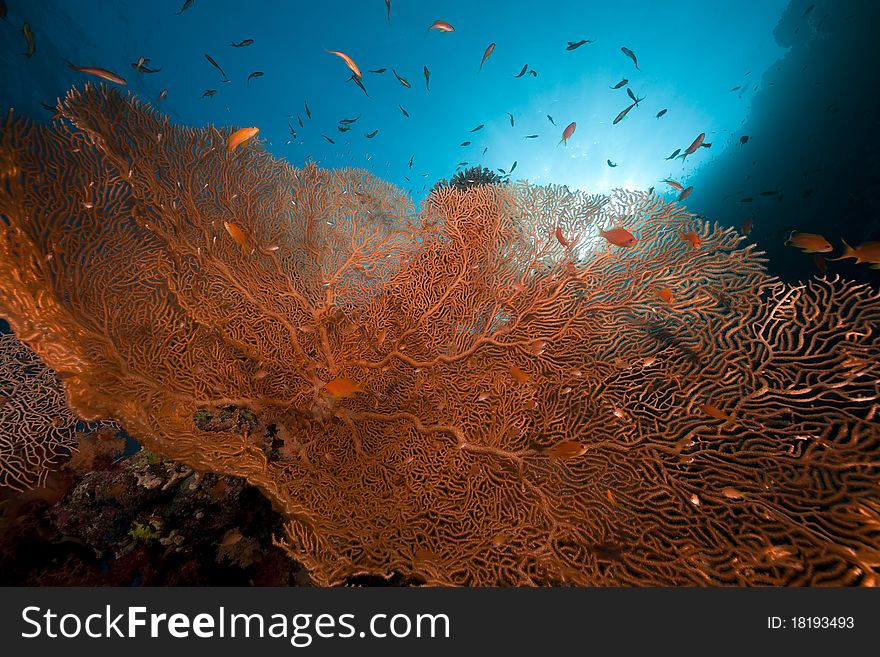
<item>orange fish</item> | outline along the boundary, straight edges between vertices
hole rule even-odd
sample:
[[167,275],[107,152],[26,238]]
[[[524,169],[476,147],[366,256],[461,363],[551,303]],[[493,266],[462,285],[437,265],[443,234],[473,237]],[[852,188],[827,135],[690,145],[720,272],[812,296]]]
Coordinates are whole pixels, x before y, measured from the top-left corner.
[[687,233],[679,233],[679,237],[684,241],[689,242],[693,248],[699,248],[701,244],[700,238],[696,232],[692,231]]
[[544,454],[550,457],[551,462],[557,459],[566,460],[578,457],[584,454],[589,449],[587,445],[578,441],[563,441],[544,450]]
[[669,288],[661,288],[657,290],[657,296],[663,301],[668,304],[671,304],[674,300],[674,296]]
[[453,26],[447,22],[440,20],[435,20],[428,29],[436,29],[442,32],[453,32],[455,31]]
[[724,496],[730,499],[743,499],[745,496],[745,494],[738,490],[734,488],[730,487],[726,487],[721,490],[721,492]]
[[247,255],[247,247],[248,241],[246,235],[239,227],[232,223],[224,221],[224,226],[227,231],[234,240],[237,243],[241,246],[243,255]]
[[857,264],[862,263],[871,263],[870,268],[875,269],[880,269],[880,241],[872,241],[866,242],[855,248],[851,246],[845,241],[841,239],[844,249],[844,253],[840,258],[836,258],[831,260],[842,260],[848,258],[855,258]]
[[357,393],[365,392],[359,384],[349,379],[341,378],[337,378],[326,383],[321,389],[321,391],[336,399],[348,398],[353,396]]
[[360,70],[355,63],[349,56],[344,53],[337,51],[333,51],[325,49],[326,52],[333,54],[339,57],[344,61],[347,66],[357,78],[361,78],[362,75]]
[[523,384],[527,382],[531,379],[531,376],[516,366],[512,366],[509,371],[511,375],[517,383]]
[[481,71],[482,67],[485,62],[490,56],[494,50],[496,44],[493,42],[487,47],[482,58],[480,66],[478,71]]
[[565,143],[567,146],[567,139],[571,137],[575,131],[576,127],[576,122],[571,122],[564,130],[562,134],[562,138],[558,145]]
[[623,228],[612,228],[611,230],[605,231],[600,230],[599,235],[604,238],[609,242],[620,247],[628,247],[633,245],[638,241],[630,232]]
[[572,244],[565,239],[562,230],[560,226],[555,229],[555,237],[563,247],[567,248]]
[[789,237],[784,244],[787,246],[793,246],[800,249],[806,253],[820,253],[831,252],[833,249],[832,245],[821,235],[816,234],[792,231]]
[[753,218],[750,217],[743,220],[741,227],[741,232],[743,236],[748,236],[752,230],[753,224]]
[[227,150],[230,152],[234,151],[239,146],[255,136],[259,132],[259,128],[255,127],[245,127],[235,131],[227,138]]
[[716,406],[709,403],[705,403],[701,406],[701,410],[706,414],[716,419],[728,421],[732,421],[732,418]]
[[126,81],[121,77],[105,69],[97,67],[80,67],[68,62],[69,68],[75,71],[96,76],[113,83],[121,85],[127,85]]
[[682,185],[676,181],[671,179],[664,179],[662,182],[666,183],[673,188],[678,191],[682,191],[684,189]]
[[685,151],[685,152],[678,156],[680,158],[685,159],[687,155],[689,155],[697,151],[702,144],[705,138],[705,133],[700,133],[700,134]]
[[533,341],[530,345],[530,350],[534,355],[539,356],[545,352],[547,344],[546,340],[537,339]]
[[677,200],[679,201],[683,201],[684,200],[691,194],[693,190],[693,186],[689,186],[681,191],[679,195]]

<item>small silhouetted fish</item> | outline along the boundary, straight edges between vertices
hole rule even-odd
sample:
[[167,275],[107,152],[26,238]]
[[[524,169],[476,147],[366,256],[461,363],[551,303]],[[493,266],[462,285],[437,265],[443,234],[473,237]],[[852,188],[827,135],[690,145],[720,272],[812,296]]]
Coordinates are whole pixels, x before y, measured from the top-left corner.
[[815,6],[816,5],[812,4],[811,5],[807,7],[803,14],[803,16],[807,16],[814,8]]
[[393,68],[392,70],[393,75],[394,74],[397,79],[404,87],[409,88],[411,87],[410,83],[404,78],[398,74],[396,72]]
[[503,168],[499,168],[496,170],[503,174],[505,174],[507,173],[506,170],[502,169]]
[[469,164],[467,161],[462,161],[457,164],[457,167],[461,167],[466,166]]
[[369,70],[368,72],[372,73],[379,74],[383,73],[387,71],[387,67],[386,69],[385,67],[373,70]]
[[623,87],[628,84],[629,80],[625,78],[619,82],[615,85],[608,88],[614,89],[618,89]]
[[462,147],[471,145],[472,142],[468,141],[465,141],[460,144]]
[[228,77],[220,66],[208,53],[204,54],[205,58],[209,61],[209,63],[219,70],[223,76],[224,79],[228,79]]
[[331,139],[331,138],[327,136],[322,134],[322,138],[323,136],[329,143],[334,144],[335,144],[335,141]]
[[237,44],[233,42],[230,45],[233,47],[239,48],[248,46],[254,43],[254,39],[246,39]]
[[337,126],[337,130],[342,133],[349,131],[352,128],[349,126]]
[[161,101],[165,98],[167,97],[168,92],[167,88],[160,91],[160,92],[157,99],[157,102]]
[[767,190],[760,192],[761,197],[762,196],[774,196],[779,194],[780,192],[777,190]]
[[741,85],[738,85],[734,87],[729,91],[733,92],[738,90],[741,89]]
[[512,77],[519,78],[520,78],[525,75],[526,72],[528,68],[528,64],[525,64],[519,74],[518,74]]
[[478,72],[481,70],[485,62],[493,52],[496,44],[494,42],[489,44],[485,50],[479,67]]
[[304,108],[308,118],[311,119],[312,115],[308,105],[306,101],[304,101]]
[[488,149],[488,147],[485,147],[482,152],[482,155],[485,155]]
[[681,149],[677,149],[668,157],[664,159],[669,160],[675,159],[676,156],[680,153]]
[[424,65],[423,69],[426,85],[426,89],[427,91],[431,90],[429,88],[430,72],[426,65],[425,67]]
[[740,137],[739,142],[741,146],[746,144],[749,140],[751,136],[745,135],[744,135]]
[[660,118],[661,117],[667,113],[667,109],[663,109],[657,113],[656,118]]
[[537,134],[532,134],[524,136],[524,139],[532,139],[537,138],[540,136]]
[[349,79],[349,81],[353,81],[364,93],[368,98],[369,95],[359,76],[353,75]]
[[626,47],[621,47],[621,51],[634,62],[636,69],[640,71],[636,57],[633,51]]
[[511,127],[514,127],[514,118],[512,114],[511,113],[507,113],[508,117],[509,115],[510,123]]
[[620,112],[617,116],[613,121],[613,125],[615,125],[621,121],[628,114],[631,109],[637,105],[637,103],[634,103],[629,106]]
[[359,120],[359,116],[353,119],[342,119],[338,122],[341,124],[346,125],[352,124]]
[[510,173],[511,173],[516,169],[517,165],[517,161],[514,161],[514,162],[509,172]]
[[705,142],[701,144],[700,147],[705,148],[711,148],[712,144],[713,143],[707,142]]
[[615,163],[611,163],[613,162],[609,159],[607,160],[606,161],[608,166],[613,168],[614,167],[619,166]]
[[194,0],[185,0],[181,8],[177,13],[176,11],[176,15],[180,15],[181,14],[188,9],[192,7]]
[[296,139],[297,137],[297,135],[293,127],[289,122],[288,124],[289,130],[293,138]]
[[566,48],[567,51],[572,51],[588,43],[594,42],[594,40],[585,39],[575,42],[570,42],[572,41],[567,42],[568,44]]
[[27,49],[24,55],[29,58],[32,57],[35,52],[35,45],[34,36],[31,28],[29,24],[25,22],[22,28],[22,33],[26,40],[27,45]]
[[405,117],[409,118],[410,115],[409,114],[400,104],[399,107],[401,111]]
[[390,25],[391,7],[391,0],[385,0],[386,7],[387,11],[387,20]]
[[371,139],[375,137],[379,132],[379,130],[377,129],[372,132],[367,134],[366,133],[366,138]]
[[297,118],[300,128],[304,128],[304,124],[299,114],[297,114]]
[[551,115],[548,114],[547,117],[549,121],[550,121],[552,125],[556,126],[555,122]]
[[208,97],[212,97],[216,94],[216,90],[214,89],[208,89],[202,94],[202,98]]
[[414,154],[413,154],[410,159],[408,165],[409,168],[412,169],[414,158]]
[[481,124],[468,132],[473,133],[483,129],[485,124]]
[[533,70],[529,70],[528,73],[530,75],[534,77],[537,77],[537,72]]
[[251,73],[250,73],[247,78],[247,82],[249,85],[250,80],[256,78],[264,76],[264,72],[260,71],[255,71]]

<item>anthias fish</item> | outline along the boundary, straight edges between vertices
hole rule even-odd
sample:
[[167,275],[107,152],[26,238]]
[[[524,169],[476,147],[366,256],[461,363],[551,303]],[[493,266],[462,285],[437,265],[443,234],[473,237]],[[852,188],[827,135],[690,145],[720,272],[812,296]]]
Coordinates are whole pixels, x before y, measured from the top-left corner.
[[396,72],[392,67],[392,72],[400,83],[404,86],[404,87],[409,88],[411,87],[410,83],[404,78],[398,74]]
[[238,226],[233,223],[224,221],[224,227],[232,238],[242,249],[242,255],[246,255],[247,253],[248,240],[245,234]]
[[336,399],[348,398],[364,391],[361,385],[350,379],[344,378],[336,378],[323,385],[320,391]]
[[842,256],[831,260],[841,260],[850,258],[854,258],[857,264],[864,263],[870,263],[870,268],[875,269],[880,269],[880,241],[871,241],[863,243],[859,246],[854,248],[845,241],[841,240],[844,248],[844,252]]
[[633,103],[618,114],[616,118],[614,119],[612,124],[615,125],[625,118],[632,108],[636,106],[638,103]]
[[439,20],[435,20],[429,27],[429,29],[435,29],[441,32],[454,32],[455,30],[452,25],[445,21]]
[[488,58],[490,57],[495,48],[496,45],[493,41],[485,50],[483,55],[481,61],[478,71],[481,71],[483,66]]
[[562,134],[562,138],[557,145],[562,144],[567,144],[567,140],[573,135],[576,129],[576,122],[571,122],[564,130]]
[[636,56],[633,51],[626,47],[621,47],[621,51],[629,58],[632,60],[637,70],[640,70],[638,64]]
[[259,132],[259,128],[252,126],[238,129],[231,133],[227,140],[227,150],[230,152],[235,151],[240,145],[253,138]]
[[599,235],[615,246],[624,247],[628,247],[634,245],[637,241],[635,237],[627,230],[620,227],[609,229],[608,231],[600,230]]
[[656,114],[656,118],[660,118],[667,113],[668,110],[666,109],[662,109]]
[[804,232],[792,231],[789,237],[784,243],[787,246],[792,246],[800,249],[806,253],[824,253],[833,251],[833,247],[822,235]]
[[227,76],[224,71],[216,61],[209,55],[205,52],[204,56],[210,64],[216,68],[222,74],[224,79],[227,79]]
[[250,45],[254,43],[254,39],[246,39],[238,43],[232,42],[230,45],[233,47],[238,48],[245,47]]
[[614,89],[619,89],[627,85],[629,81],[629,80],[625,78],[613,86],[609,88]]
[[360,70],[351,57],[344,53],[339,51],[334,51],[325,49],[325,51],[341,58],[354,75],[359,78],[363,76],[362,75]]
[[594,40],[587,39],[583,39],[575,42],[568,41],[567,44],[566,51],[572,51],[588,43],[594,42]]
[[68,62],[68,67],[72,70],[87,74],[94,75],[110,82],[121,85],[127,85],[126,81],[121,77],[105,69],[98,67],[80,67]]
[[693,186],[689,186],[681,191],[678,197],[678,201],[682,201],[686,199],[692,192],[693,190]]
[[588,446],[578,441],[564,441],[545,449],[544,454],[550,457],[550,461],[561,460],[567,460],[579,457],[586,453]]

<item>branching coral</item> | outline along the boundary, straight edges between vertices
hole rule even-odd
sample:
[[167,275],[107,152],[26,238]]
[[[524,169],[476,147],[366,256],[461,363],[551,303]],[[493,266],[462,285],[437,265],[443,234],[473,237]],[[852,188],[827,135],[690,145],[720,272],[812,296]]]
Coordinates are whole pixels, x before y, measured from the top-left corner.
[[[399,191],[360,170],[293,169],[253,145],[227,153],[221,130],[178,128],[139,103],[99,87],[68,94],[63,116],[74,125],[43,128],[9,118],[1,135],[0,312],[48,365],[62,371],[73,406],[87,418],[115,417],[150,449],[198,468],[247,477],[289,518],[283,544],[321,584],[336,584],[356,575],[408,575],[432,584],[767,584],[874,583],[878,571],[880,520],[877,490],[879,299],[874,291],[832,278],[790,288],[767,277],[760,255],[729,230],[698,222],[681,208],[650,194],[618,191],[607,197],[525,184],[437,190],[419,214]],[[193,416],[229,407],[249,408],[260,418],[256,429],[203,431]],[[342,378],[358,382],[365,392],[339,399],[320,392],[326,382]],[[597,231],[618,226],[629,229],[639,241],[627,248],[610,245]],[[553,446],[579,440],[587,450],[576,458],[556,459]],[[243,250],[223,228],[231,222],[247,237]],[[699,233],[700,248],[680,239],[683,229]],[[674,294],[671,303],[657,296],[666,287]]]

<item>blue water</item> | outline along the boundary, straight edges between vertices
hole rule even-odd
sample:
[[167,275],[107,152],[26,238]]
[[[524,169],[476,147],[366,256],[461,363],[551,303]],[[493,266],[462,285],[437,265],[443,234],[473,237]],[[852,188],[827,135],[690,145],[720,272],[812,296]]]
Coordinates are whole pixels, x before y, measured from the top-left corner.
[[[812,2],[806,0],[554,2],[392,1],[390,22],[382,0],[312,2],[197,0],[178,15],[183,0],[144,2],[93,0],[7,1],[8,17],[0,26],[0,106],[47,122],[52,115],[40,103],[51,105],[70,87],[96,78],[69,70],[65,62],[105,68],[126,78],[128,89],[183,125],[256,125],[268,150],[298,166],[310,159],[328,167],[359,166],[398,184],[420,201],[436,180],[451,177],[460,162],[509,171],[516,161],[513,178],[603,192],[622,187],[674,194],[661,180],[668,176],[695,190],[686,203],[692,212],[734,227],[753,215],[755,240],[769,253],[774,272],[794,279],[818,274],[811,259],[781,244],[791,229],[823,232],[839,248],[841,236],[853,243],[880,238],[876,66],[870,65],[872,24],[878,3],[851,0]],[[344,61],[325,50],[345,51],[361,69],[368,96],[352,82]],[[675,149],[685,149],[700,132],[709,144],[684,161],[666,159]],[[875,272],[834,262],[831,270],[866,278]],[[644,100],[615,126],[611,121],[631,103],[626,88]],[[36,52],[25,58],[24,21],[34,30]],[[131,66],[141,56],[159,73],[140,73]],[[578,127],[566,145],[559,144],[564,127],[574,121]],[[428,28],[438,18],[456,29],[447,34]],[[479,72],[483,51],[493,41],[497,47]],[[339,132],[340,119],[356,119],[349,132]],[[229,81],[205,59],[207,53],[224,69]],[[584,39],[593,41],[568,52],[566,44]],[[640,71],[622,51],[622,46],[634,51]],[[254,44],[236,49],[229,44],[251,38]],[[392,68],[412,85],[407,89],[394,76]],[[426,89],[423,66],[430,70],[430,90]],[[609,88],[626,77],[628,84],[616,90]]]

